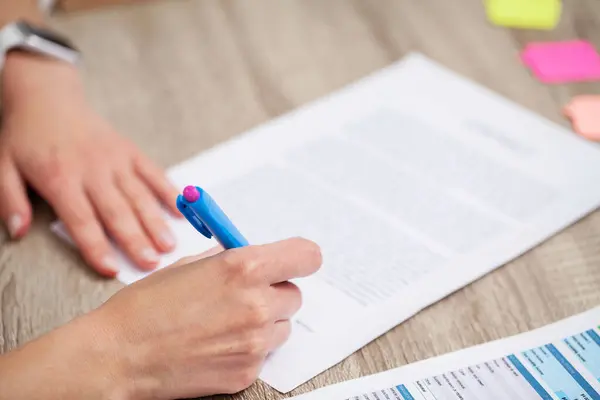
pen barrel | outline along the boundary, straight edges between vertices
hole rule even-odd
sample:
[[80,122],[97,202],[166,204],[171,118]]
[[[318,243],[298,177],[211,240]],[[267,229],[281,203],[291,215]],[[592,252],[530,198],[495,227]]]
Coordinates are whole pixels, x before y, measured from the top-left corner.
[[224,212],[209,194],[199,188],[201,194],[198,202],[202,203],[203,207],[195,207],[196,211],[199,213],[207,228],[213,235],[218,242],[226,249],[243,247],[249,244],[243,235],[239,231]]

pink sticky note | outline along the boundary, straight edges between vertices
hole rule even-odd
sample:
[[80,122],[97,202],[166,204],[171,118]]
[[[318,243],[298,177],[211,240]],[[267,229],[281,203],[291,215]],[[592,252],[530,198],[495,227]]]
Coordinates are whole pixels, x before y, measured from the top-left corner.
[[588,95],[574,97],[571,101],[563,110],[564,114],[571,119],[575,131],[582,136],[591,140],[600,141],[600,96]]
[[522,61],[529,67],[539,80],[545,83],[561,83],[596,80],[600,80],[600,56],[592,44],[589,42],[581,40],[545,43],[533,43],[528,45],[521,54]]

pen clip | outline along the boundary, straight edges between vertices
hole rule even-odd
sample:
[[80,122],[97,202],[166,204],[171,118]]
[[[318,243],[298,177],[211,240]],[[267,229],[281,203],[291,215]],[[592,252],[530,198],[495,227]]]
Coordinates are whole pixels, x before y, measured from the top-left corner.
[[210,240],[213,236],[211,232],[201,220],[197,215],[193,208],[194,207],[190,204],[180,195],[177,200],[177,206],[179,210],[193,227],[204,236]]
[[203,222],[200,219],[192,209],[192,208],[188,206],[187,210],[189,210],[189,211],[186,216],[188,220],[194,228],[204,236],[209,239],[211,239],[213,235]]
[[200,221],[197,216],[194,215],[193,220],[194,226],[198,232],[199,232],[206,237],[206,238],[211,239],[213,236],[209,229],[207,228],[205,224]]

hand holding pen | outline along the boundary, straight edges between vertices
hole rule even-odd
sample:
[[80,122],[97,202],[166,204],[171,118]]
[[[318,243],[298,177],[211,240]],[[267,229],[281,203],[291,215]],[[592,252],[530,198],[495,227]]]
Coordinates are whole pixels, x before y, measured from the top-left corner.
[[185,210],[194,209],[184,215],[207,237],[214,235],[227,250],[207,257],[188,257],[121,290],[98,309],[28,344],[18,351],[0,357],[0,398],[37,398],[41,392],[48,399],[80,398],[83,392],[86,398],[114,398],[157,399],[190,398],[238,392],[253,384],[257,378],[268,354],[285,343],[291,332],[290,318],[299,310],[302,301],[300,291],[290,280],[311,275],[319,269],[321,262],[320,248],[308,240],[295,238],[264,245],[249,245],[213,200],[202,190],[187,189],[178,203]]

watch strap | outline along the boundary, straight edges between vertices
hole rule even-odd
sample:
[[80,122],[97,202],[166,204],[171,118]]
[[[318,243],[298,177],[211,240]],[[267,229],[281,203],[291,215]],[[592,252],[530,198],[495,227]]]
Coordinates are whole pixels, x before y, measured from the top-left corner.
[[76,48],[66,39],[48,29],[37,27],[22,21],[6,25],[0,32],[0,50],[2,54],[0,61],[0,70],[2,67],[7,53],[13,50],[19,50],[26,51],[50,57],[74,64],[78,63],[80,56]]

